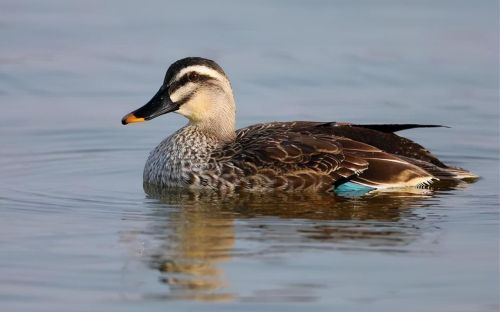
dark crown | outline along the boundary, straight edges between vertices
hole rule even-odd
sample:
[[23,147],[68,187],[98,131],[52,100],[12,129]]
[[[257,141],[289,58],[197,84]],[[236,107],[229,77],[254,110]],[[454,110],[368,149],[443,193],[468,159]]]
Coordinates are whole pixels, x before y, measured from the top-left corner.
[[173,77],[180,71],[184,68],[197,65],[205,66],[214,70],[215,70],[226,77],[225,73],[221,67],[217,63],[212,60],[199,57],[186,57],[175,62],[169,67],[167,71],[165,76],[164,83],[170,82]]

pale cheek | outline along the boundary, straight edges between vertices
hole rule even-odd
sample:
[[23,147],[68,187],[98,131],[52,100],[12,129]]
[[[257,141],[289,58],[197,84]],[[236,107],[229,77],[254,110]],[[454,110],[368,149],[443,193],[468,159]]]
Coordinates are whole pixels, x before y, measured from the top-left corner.
[[190,117],[188,116],[191,115],[191,113],[187,108],[185,105],[183,105],[176,111],[175,112],[186,117]]
[[202,102],[200,103],[194,99],[182,105],[176,112],[184,116],[193,121],[198,121],[202,120],[206,112],[206,108],[205,103]]

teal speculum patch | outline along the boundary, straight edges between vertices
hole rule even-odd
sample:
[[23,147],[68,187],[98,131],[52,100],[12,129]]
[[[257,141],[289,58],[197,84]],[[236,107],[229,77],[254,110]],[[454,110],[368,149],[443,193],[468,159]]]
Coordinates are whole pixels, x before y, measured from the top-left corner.
[[346,182],[334,188],[335,193],[340,194],[338,195],[356,196],[360,196],[365,194],[375,189],[375,188],[370,187],[358,184],[351,182]]

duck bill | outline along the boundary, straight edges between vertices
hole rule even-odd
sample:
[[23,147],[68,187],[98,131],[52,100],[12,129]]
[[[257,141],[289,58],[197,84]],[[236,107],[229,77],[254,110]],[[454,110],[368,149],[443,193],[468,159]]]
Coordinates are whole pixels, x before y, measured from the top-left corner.
[[175,111],[180,107],[171,100],[168,94],[168,89],[162,86],[156,94],[148,103],[136,110],[126,115],[122,119],[122,124],[126,125],[130,123],[144,122],[144,121],[152,119],[164,114]]

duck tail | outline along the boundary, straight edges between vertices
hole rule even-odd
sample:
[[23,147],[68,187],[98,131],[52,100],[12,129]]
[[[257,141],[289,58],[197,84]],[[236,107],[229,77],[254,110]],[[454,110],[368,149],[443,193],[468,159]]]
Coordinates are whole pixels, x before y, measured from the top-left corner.
[[452,174],[455,179],[457,179],[467,181],[473,181],[479,179],[480,177],[472,172],[466,170],[461,168],[455,167],[449,167],[444,169],[449,173]]
[[440,180],[456,180],[473,181],[479,178],[479,176],[471,172],[464,169],[458,167],[446,166],[441,167],[428,162],[408,157],[398,155],[398,157],[421,168],[425,170]]

